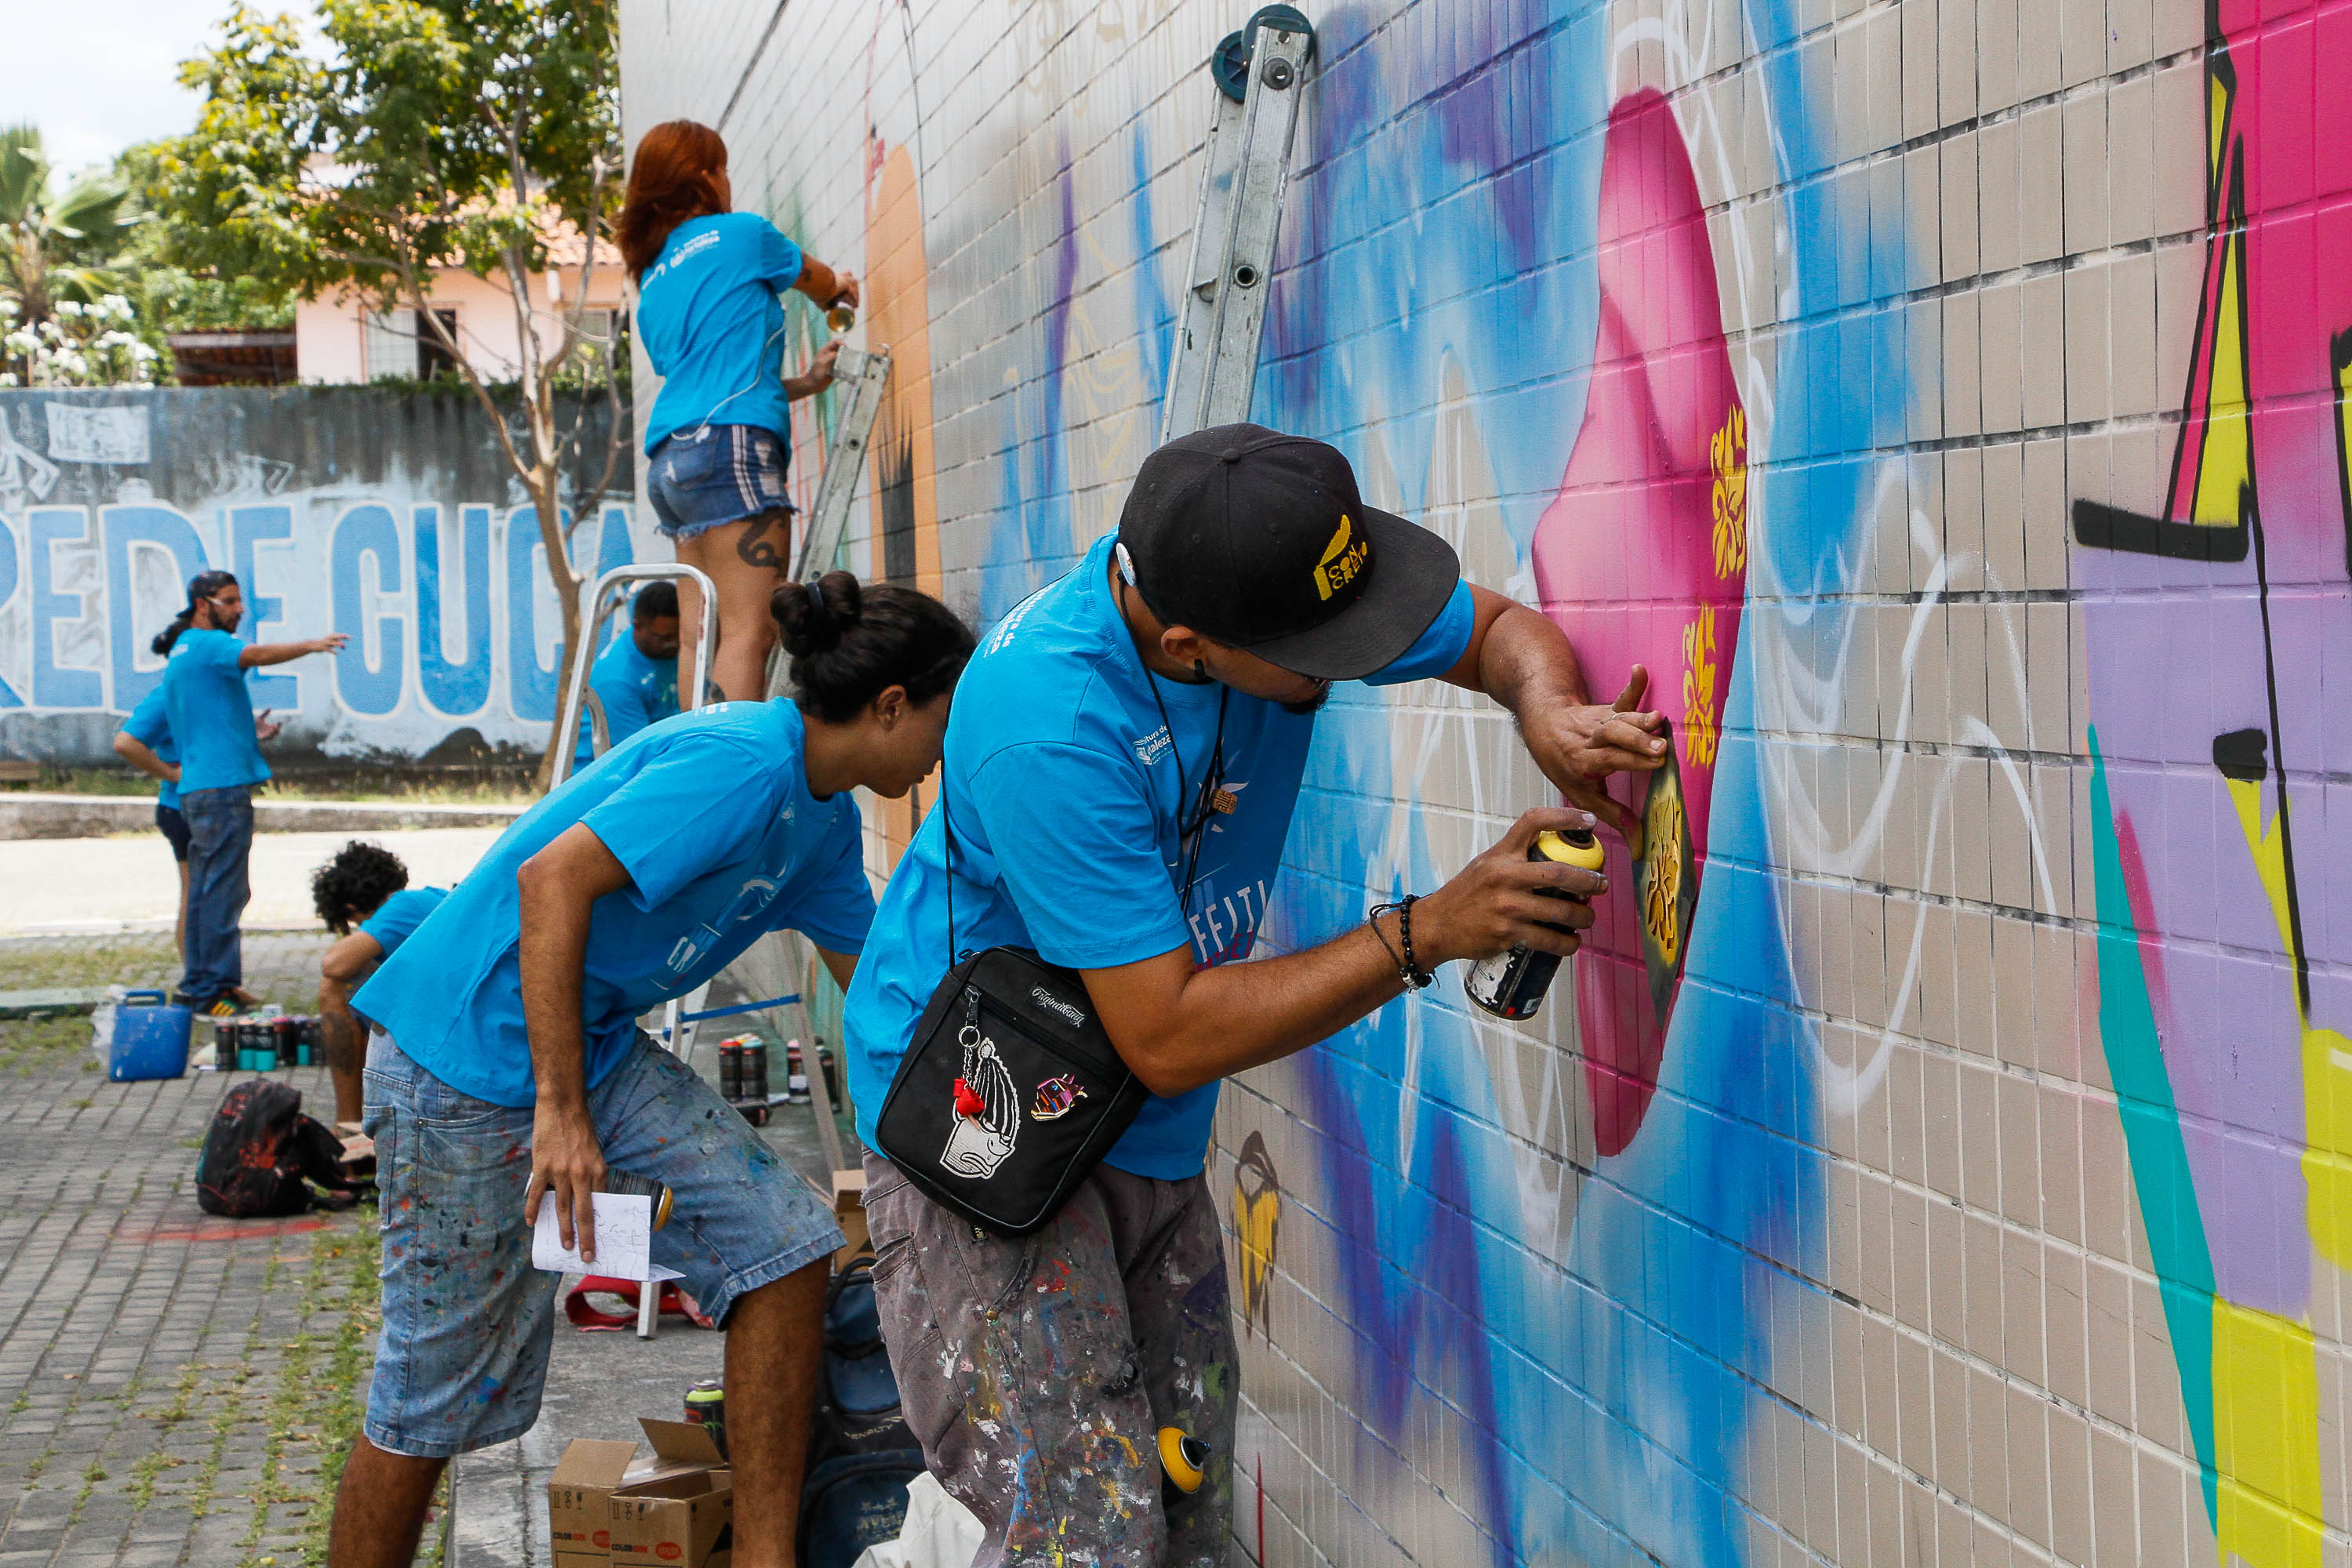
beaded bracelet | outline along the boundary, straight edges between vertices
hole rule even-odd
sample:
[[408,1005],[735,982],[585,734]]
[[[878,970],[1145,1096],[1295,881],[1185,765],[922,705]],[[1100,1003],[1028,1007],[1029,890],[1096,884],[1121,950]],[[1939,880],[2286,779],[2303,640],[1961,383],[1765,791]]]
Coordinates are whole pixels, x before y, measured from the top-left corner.
[[[1402,900],[1379,904],[1373,907],[1367,917],[1373,932],[1393,962],[1397,963],[1402,982],[1409,990],[1425,989],[1433,983],[1434,974],[1418,968],[1411,935],[1411,908],[1419,895],[1407,894]],[[1402,960],[1376,922],[1380,916],[1393,910],[1400,915],[1400,937],[1403,952]]]

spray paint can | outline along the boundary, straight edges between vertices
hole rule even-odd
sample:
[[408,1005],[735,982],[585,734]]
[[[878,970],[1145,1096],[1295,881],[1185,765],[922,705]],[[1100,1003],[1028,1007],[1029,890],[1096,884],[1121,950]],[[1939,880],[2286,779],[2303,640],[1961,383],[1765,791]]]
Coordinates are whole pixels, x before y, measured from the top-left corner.
[[826,310],[825,318],[828,326],[833,334],[837,337],[846,334],[856,326],[857,317],[855,308],[845,304],[836,304]]
[[684,1415],[685,1420],[703,1426],[722,1458],[727,1456],[723,1384],[719,1379],[704,1379],[695,1384],[685,1394]]
[[299,1048],[301,1020],[294,1016],[280,1016],[269,1021],[274,1054],[278,1067],[286,1068],[299,1065]]
[[742,1058],[740,1110],[753,1125],[764,1125],[768,1120],[769,1078],[766,1043],[753,1036],[741,1039]]
[[[1560,962],[1557,956],[1521,946],[1478,962],[1465,981],[1465,994],[1481,1008],[1504,1018],[1523,1019],[1536,1016]],[[1597,871],[1603,866],[1603,849],[1591,828],[1580,828],[1559,832],[1548,830],[1538,834],[1528,855],[1531,861],[1546,860]],[[1574,895],[1545,889],[1544,895],[1580,903],[1586,900]]]
[[729,1039],[721,1042],[719,1047],[719,1089],[722,1098],[731,1104],[741,1099],[742,1047],[737,1039]]

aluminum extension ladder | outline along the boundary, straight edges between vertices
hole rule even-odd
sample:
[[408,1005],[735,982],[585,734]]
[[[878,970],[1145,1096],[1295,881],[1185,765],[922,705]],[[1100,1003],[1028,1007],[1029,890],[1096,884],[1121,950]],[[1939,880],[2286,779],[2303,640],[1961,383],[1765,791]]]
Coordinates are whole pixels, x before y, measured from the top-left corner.
[[1267,290],[1289,173],[1289,154],[1300,106],[1304,74],[1315,48],[1313,29],[1304,16],[1286,5],[1271,5],[1255,13],[1243,29],[1223,39],[1209,62],[1217,92],[1181,307],[1171,352],[1158,444],[1210,426],[1245,420],[1250,411]]
[[794,579],[802,581],[830,569],[846,528],[849,510],[880,405],[892,359],[888,349],[869,352],[843,347],[836,366],[836,382],[848,391],[827,450],[801,550],[793,563]]

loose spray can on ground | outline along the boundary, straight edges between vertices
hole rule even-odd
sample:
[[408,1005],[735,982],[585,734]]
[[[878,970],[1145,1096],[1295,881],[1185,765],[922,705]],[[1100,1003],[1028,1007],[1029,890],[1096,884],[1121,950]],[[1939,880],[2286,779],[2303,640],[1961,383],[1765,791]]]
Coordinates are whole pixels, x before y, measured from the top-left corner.
[[684,1396],[685,1420],[702,1424],[723,1458],[727,1454],[723,1382],[719,1379],[705,1379],[695,1384]]
[[[1465,979],[1465,993],[1474,1003],[1497,1016],[1522,1020],[1536,1015],[1561,961],[1557,956],[1521,946],[1478,962]],[[1603,865],[1603,848],[1590,827],[1559,831],[1546,830],[1538,835],[1528,855],[1531,861],[1549,860],[1598,872]],[[1586,901],[1575,895],[1546,889],[1544,895],[1575,902]]]

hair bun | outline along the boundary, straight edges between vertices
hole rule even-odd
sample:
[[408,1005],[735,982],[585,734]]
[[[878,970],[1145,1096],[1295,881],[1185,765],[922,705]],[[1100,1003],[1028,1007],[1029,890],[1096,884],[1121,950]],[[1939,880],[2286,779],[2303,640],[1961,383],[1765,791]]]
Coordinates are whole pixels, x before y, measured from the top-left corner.
[[836,571],[807,583],[782,584],[772,595],[771,613],[778,624],[784,650],[794,658],[805,658],[829,651],[839,645],[845,632],[859,624],[864,610],[858,580],[850,573]]

